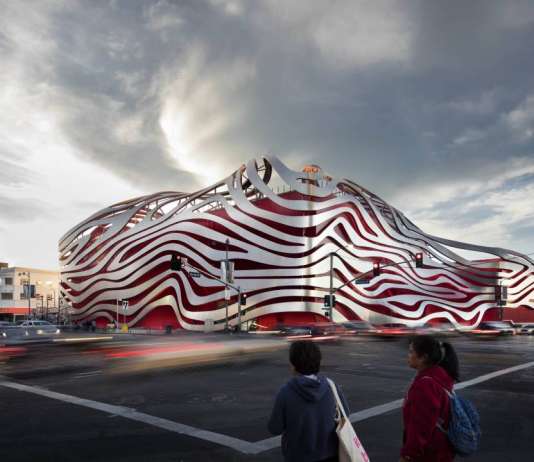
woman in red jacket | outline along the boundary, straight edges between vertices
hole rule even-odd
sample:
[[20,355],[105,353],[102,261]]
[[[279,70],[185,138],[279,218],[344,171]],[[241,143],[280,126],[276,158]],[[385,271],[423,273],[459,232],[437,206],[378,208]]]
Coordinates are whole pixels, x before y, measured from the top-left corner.
[[451,462],[454,458],[454,451],[444,431],[448,428],[450,416],[450,407],[449,398],[445,390],[452,391],[454,382],[459,380],[459,366],[457,356],[451,344],[447,342],[441,342],[432,336],[422,335],[413,338],[410,342],[408,357],[408,365],[418,371],[407,393],[403,407],[404,433],[400,462],[410,461],[417,462]]

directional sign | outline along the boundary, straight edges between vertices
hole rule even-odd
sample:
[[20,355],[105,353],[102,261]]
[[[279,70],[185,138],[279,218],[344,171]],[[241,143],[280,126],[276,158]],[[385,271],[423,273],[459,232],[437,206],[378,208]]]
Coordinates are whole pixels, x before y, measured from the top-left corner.
[[358,279],[360,280],[355,280],[354,283],[357,284],[361,285],[362,284],[369,284],[370,282],[370,280],[368,279]]
[[194,271],[190,271],[189,273],[191,277],[196,278],[197,278],[201,277],[201,273],[199,272]]

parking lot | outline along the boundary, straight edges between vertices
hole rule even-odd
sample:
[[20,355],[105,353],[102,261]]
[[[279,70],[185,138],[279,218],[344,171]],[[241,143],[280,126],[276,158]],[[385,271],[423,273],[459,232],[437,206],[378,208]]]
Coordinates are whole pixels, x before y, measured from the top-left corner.
[[[89,351],[95,349],[89,345],[49,345],[30,348],[27,355],[2,366],[0,384],[0,460],[13,461],[47,460],[62,461],[78,460],[225,461],[273,461],[282,459],[278,439],[267,433],[266,424],[276,391],[290,376],[286,343],[280,343],[278,347],[246,354],[228,355],[200,366],[174,364],[163,368],[118,372]],[[481,413],[483,435],[481,451],[471,461],[531,461],[534,432],[534,336],[520,336],[498,339],[477,339],[460,336],[451,338],[459,354],[464,388],[461,393],[474,402]],[[406,365],[406,339],[385,340],[357,336],[340,342],[322,344],[323,358],[322,372],[340,384],[347,397],[356,429],[367,449],[371,460],[376,462],[397,461],[402,431],[400,403],[414,373]],[[107,346],[174,342],[173,338],[123,339],[108,341]],[[222,343],[246,341],[236,336]]]

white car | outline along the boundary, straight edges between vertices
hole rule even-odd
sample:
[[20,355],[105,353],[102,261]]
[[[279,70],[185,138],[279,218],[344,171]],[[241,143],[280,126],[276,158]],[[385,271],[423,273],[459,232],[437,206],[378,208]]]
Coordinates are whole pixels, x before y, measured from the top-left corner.
[[518,333],[524,335],[534,335],[534,324],[524,324],[518,331]]
[[4,340],[8,337],[11,330],[17,328],[17,326],[13,323],[5,321],[0,321],[0,340],[4,339]]
[[40,336],[44,336],[55,335],[60,334],[60,330],[56,326],[52,324],[47,321],[39,320],[28,320],[24,321],[20,324],[20,328],[24,331],[24,336],[31,336],[35,335]]

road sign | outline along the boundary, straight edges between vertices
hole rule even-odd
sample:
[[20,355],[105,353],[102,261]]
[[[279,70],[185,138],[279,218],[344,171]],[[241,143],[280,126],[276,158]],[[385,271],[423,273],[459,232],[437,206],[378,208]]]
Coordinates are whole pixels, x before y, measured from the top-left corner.
[[194,271],[190,271],[189,273],[191,277],[196,278],[197,278],[201,277],[201,273],[199,272]]
[[128,308],[129,304],[130,303],[126,300],[123,300],[122,303],[122,308],[124,312],[126,312]]
[[370,282],[370,280],[368,279],[357,279],[359,280],[355,280],[354,283],[360,285],[365,284],[369,284]]
[[227,260],[223,260],[225,261],[221,261],[221,279],[226,282],[231,284],[234,283],[234,266],[235,266],[234,262],[231,262]]

